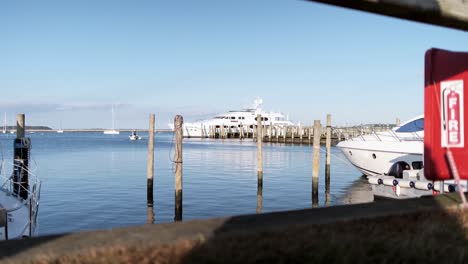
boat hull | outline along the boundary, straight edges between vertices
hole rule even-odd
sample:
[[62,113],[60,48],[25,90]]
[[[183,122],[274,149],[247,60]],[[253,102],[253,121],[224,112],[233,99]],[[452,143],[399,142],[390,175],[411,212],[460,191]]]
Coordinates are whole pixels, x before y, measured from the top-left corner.
[[413,167],[413,162],[422,162],[423,158],[423,141],[391,142],[381,142],[343,141],[338,144],[337,146],[343,153],[350,163],[365,175],[370,176],[387,173],[393,164],[399,161],[405,161]]

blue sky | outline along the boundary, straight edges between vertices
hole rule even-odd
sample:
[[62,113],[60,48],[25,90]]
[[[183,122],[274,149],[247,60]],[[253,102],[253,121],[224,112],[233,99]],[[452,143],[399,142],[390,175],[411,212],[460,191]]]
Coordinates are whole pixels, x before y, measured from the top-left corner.
[[258,96],[263,98],[265,110],[287,112],[291,120],[307,124],[318,118],[324,122],[328,112],[332,115],[334,125],[347,125],[374,122],[391,123],[398,117],[403,121],[423,113],[424,52],[431,47],[467,52],[468,36],[466,32],[309,2],[289,0],[189,1],[0,1],[0,120],[5,111],[10,124],[16,113],[25,113],[28,125],[43,125],[57,127],[62,123],[63,128],[94,128],[111,126],[111,105],[116,104],[116,128],[147,128],[149,113],[156,113],[157,127],[164,128],[176,114],[182,114],[188,122],[224,111],[249,105]]

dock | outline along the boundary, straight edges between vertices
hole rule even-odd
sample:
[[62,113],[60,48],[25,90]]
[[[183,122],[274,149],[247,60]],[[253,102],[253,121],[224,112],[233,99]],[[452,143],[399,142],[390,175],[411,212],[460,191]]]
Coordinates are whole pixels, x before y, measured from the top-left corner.
[[[284,126],[264,125],[262,128],[262,141],[269,143],[305,144],[313,144],[313,126],[303,126],[299,125],[291,126]],[[184,131],[184,137],[189,138],[202,138],[225,139],[252,139],[256,140],[257,136],[256,128],[252,127],[229,128],[228,126],[212,126],[204,128],[204,136],[191,136],[189,131]],[[381,132],[389,130],[396,126],[393,124],[371,124],[367,125],[364,125],[341,127],[336,126],[331,128],[331,141],[333,145],[337,144],[340,141],[359,136]],[[321,144],[324,144],[326,140],[327,127],[321,127],[320,140]]]

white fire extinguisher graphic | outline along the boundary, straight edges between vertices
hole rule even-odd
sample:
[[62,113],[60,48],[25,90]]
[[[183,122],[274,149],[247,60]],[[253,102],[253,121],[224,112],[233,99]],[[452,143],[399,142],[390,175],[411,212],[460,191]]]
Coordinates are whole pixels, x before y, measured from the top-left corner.
[[441,131],[441,143],[442,147],[459,148],[464,147],[464,117],[463,86],[463,80],[458,80],[454,81],[441,82]]

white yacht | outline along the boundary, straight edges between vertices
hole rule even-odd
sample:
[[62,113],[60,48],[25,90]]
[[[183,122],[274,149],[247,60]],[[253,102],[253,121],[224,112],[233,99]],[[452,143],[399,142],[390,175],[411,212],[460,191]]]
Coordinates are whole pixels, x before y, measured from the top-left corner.
[[[261,98],[257,98],[251,107],[239,110],[232,110],[216,116],[210,119],[189,123],[184,123],[183,128],[183,133],[184,137],[210,137],[214,130],[222,128],[229,130],[232,132],[239,132],[242,128],[244,132],[251,131],[257,125],[257,115],[261,113],[262,119],[262,125],[270,125],[282,127],[287,126],[294,125],[293,122],[289,121],[287,116],[282,113],[276,112],[268,112],[262,111],[261,107],[263,102]],[[169,123],[169,127],[174,131],[174,125]]]
[[337,146],[351,163],[365,175],[371,176],[388,173],[392,165],[400,161],[406,162],[411,167],[408,169],[418,170],[423,167],[424,131],[424,116],[422,115],[408,121],[397,127],[385,132],[375,132],[371,134],[355,137],[338,143]]

